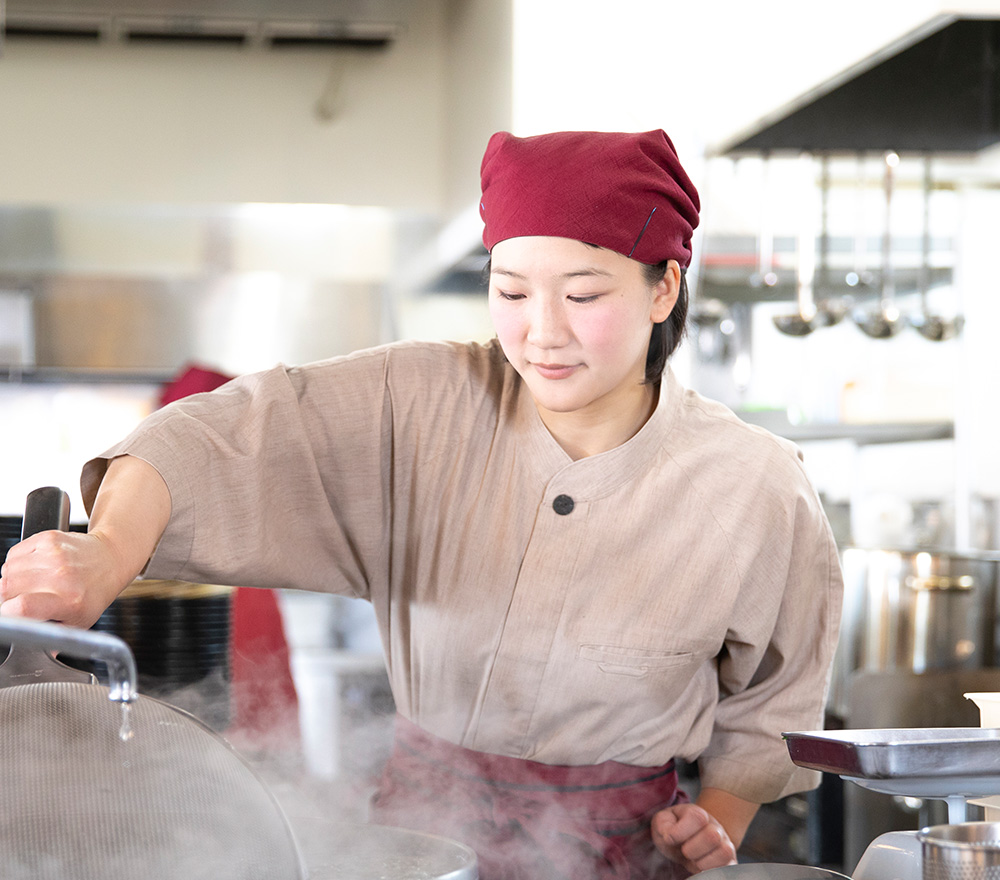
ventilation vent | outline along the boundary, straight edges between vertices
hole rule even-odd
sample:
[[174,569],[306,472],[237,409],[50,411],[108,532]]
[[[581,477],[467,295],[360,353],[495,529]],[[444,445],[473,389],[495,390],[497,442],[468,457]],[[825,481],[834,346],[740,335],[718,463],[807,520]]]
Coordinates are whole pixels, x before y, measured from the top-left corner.
[[28,39],[98,41],[136,44],[151,43],[251,46],[277,49],[338,47],[384,48],[399,35],[402,0],[320,2],[308,0],[245,0],[223,3],[197,3],[174,0],[145,3],[125,3],[118,0],[84,0],[71,5],[53,0],[9,0],[4,23],[5,36],[13,41]]

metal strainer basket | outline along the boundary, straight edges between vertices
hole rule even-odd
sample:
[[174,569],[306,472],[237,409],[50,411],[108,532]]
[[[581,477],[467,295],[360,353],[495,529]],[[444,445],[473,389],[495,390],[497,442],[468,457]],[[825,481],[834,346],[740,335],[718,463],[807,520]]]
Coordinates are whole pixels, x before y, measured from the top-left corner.
[[968,822],[955,824],[933,826],[922,829],[918,834],[921,845],[923,867],[922,872],[923,880],[1000,880],[1000,822]]
[[[134,681],[110,688],[80,681],[80,672],[61,665],[50,654],[62,644],[115,647],[135,665],[126,644],[115,637],[37,621],[0,619],[0,643],[13,645],[9,657],[0,652],[0,830],[0,875],[6,880],[130,880],[147,877],[164,880],[301,880],[304,874],[300,853],[281,807],[261,779],[228,743],[191,715],[156,699],[133,694]],[[66,519],[64,494],[48,487],[31,494],[25,516],[25,537],[42,528],[59,528]],[[37,648],[52,639],[49,652]]]

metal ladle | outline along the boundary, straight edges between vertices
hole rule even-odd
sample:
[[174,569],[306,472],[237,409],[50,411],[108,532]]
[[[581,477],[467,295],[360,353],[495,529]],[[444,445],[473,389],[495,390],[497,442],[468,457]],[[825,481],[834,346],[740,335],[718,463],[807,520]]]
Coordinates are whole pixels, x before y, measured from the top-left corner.
[[923,193],[923,228],[919,277],[920,311],[908,318],[910,324],[925,338],[932,341],[942,341],[953,338],[961,331],[964,321],[961,315],[949,318],[932,313],[929,308],[928,295],[930,284],[930,204],[932,189],[931,156],[924,156]]
[[892,245],[891,233],[892,225],[891,211],[893,198],[894,170],[900,159],[895,152],[887,152],[884,156],[884,205],[885,217],[882,241],[882,263],[881,294],[879,303],[875,308],[867,310],[857,310],[853,317],[856,324],[870,338],[881,339],[892,338],[904,328],[905,322],[895,302],[895,283],[891,251]]
[[816,307],[813,294],[816,264],[814,231],[808,213],[799,224],[799,233],[797,237],[796,311],[788,314],[773,316],[773,322],[778,330],[784,334],[797,337],[809,335],[817,328],[824,326],[824,322]]
[[[829,266],[830,237],[829,230],[829,203],[830,183],[829,156],[824,154],[821,160],[820,190],[821,194],[821,221],[818,276],[818,288],[822,291],[828,290],[830,277]],[[817,321],[820,326],[832,326],[838,324],[845,316],[848,310],[844,297],[826,297],[819,299],[817,306]]]

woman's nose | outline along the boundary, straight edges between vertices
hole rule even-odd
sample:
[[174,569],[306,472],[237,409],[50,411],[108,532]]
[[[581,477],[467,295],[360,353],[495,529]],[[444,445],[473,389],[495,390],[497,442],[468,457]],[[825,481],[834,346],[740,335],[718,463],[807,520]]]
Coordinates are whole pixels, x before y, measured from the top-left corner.
[[567,343],[569,336],[569,330],[564,312],[560,304],[556,302],[552,302],[540,297],[535,302],[530,315],[530,322],[527,339],[529,343],[539,348],[557,348]]

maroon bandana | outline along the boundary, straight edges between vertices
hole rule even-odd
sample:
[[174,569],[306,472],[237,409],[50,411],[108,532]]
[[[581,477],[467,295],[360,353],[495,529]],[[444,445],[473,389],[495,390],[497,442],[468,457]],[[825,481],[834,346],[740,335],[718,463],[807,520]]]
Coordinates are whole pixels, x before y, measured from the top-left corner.
[[569,238],[605,247],[649,265],[673,258],[684,268],[691,262],[691,235],[698,222],[699,196],[680,163],[670,139],[661,129],[643,133],[561,132],[521,138],[500,131],[491,137],[481,165],[482,199],[479,208],[485,224],[483,241],[489,251],[500,240],[522,236],[553,236]]

